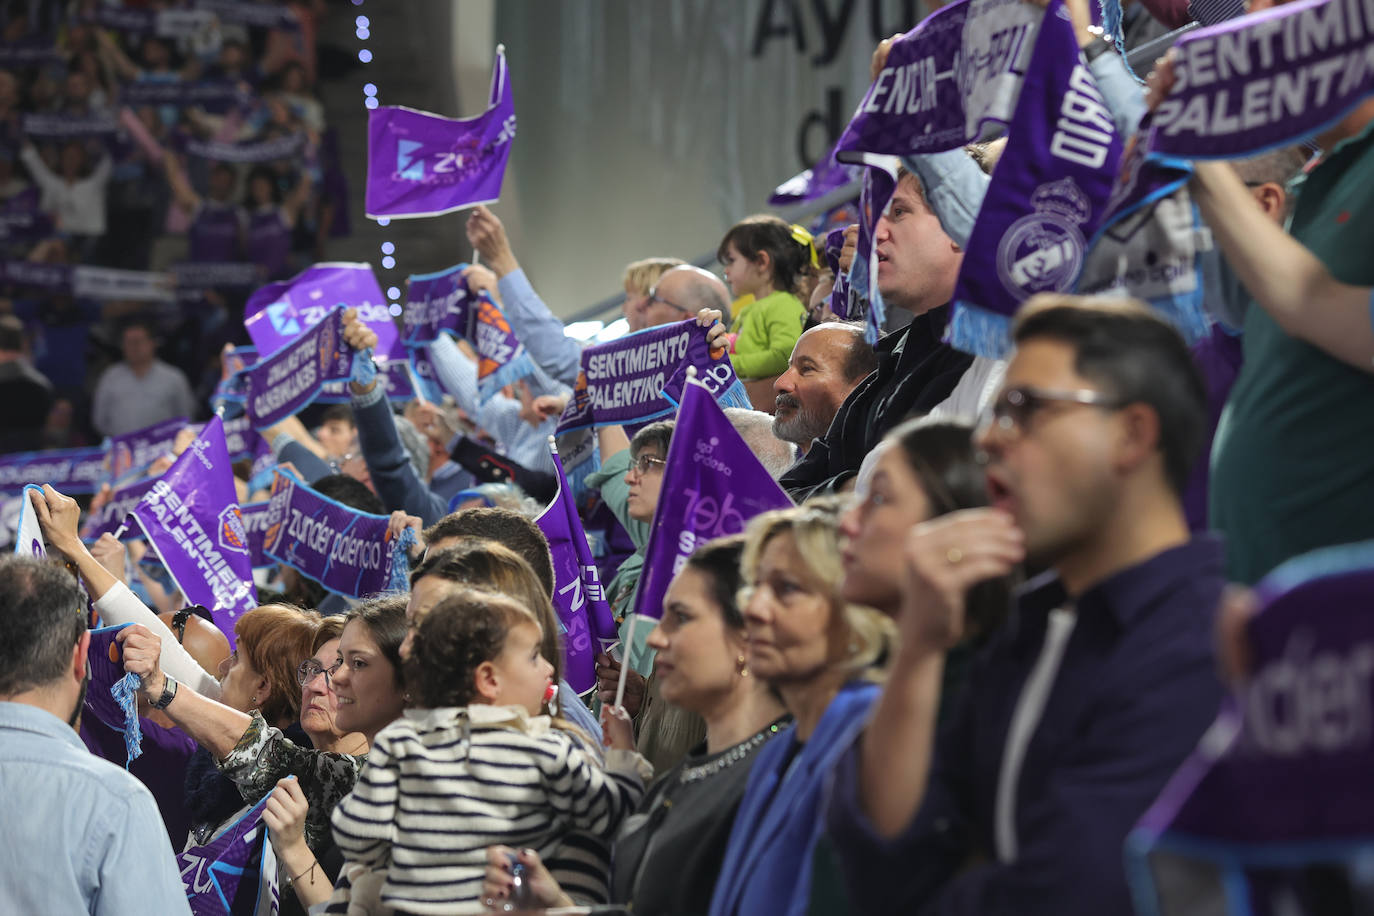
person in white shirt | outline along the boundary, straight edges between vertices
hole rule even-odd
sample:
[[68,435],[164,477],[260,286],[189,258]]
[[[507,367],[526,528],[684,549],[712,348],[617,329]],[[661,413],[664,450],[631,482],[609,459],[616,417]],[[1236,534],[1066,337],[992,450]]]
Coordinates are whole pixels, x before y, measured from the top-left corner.
[[194,414],[195,401],[186,377],[180,370],[156,358],[156,340],[152,326],[145,321],[133,321],[124,328],[121,339],[123,360],[107,369],[101,376],[94,391],[92,419],[97,430],[107,436],[121,435],[179,416],[189,418]]

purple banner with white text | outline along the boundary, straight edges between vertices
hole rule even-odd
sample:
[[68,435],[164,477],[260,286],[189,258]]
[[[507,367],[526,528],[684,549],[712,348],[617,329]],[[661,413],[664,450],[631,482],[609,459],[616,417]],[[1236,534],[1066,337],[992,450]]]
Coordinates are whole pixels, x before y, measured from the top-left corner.
[[552,460],[560,483],[557,495],[535,521],[548,540],[553,563],[555,586],[553,604],[563,628],[564,677],[577,693],[583,694],[596,685],[595,656],[598,649],[605,651],[618,640],[616,624],[605,595],[586,535],[561,463],[555,449]]
[[1090,71],[1079,54],[1074,28],[1062,3],[1052,0],[1042,22],[1009,133],[1009,140],[980,207],[957,280],[947,340],[953,347],[992,359],[1001,359],[1010,347],[1009,321],[1026,299],[1040,292],[1065,292],[1072,289],[1083,264],[1087,243],[1106,213],[1120,159],[1121,145],[1110,113]]
[[581,369],[570,401],[558,425],[559,436],[578,429],[611,425],[640,425],[674,413],[687,381],[687,368],[694,367],[713,395],[729,406],[750,406],[725,350],[711,350],[707,342],[707,331],[694,318],[675,323],[654,327],[582,350]]
[[1243,628],[1249,652],[1248,677],[1224,702],[1217,719],[1126,840],[1127,874],[1140,916],[1210,912],[1260,916],[1306,916],[1363,910],[1331,903],[1369,892],[1368,876],[1359,866],[1374,853],[1374,799],[1365,788],[1374,757],[1374,619],[1365,612],[1374,586],[1374,541],[1318,550],[1282,564],[1254,589],[1259,609]]
[[297,413],[313,401],[327,382],[350,379],[354,352],[342,336],[342,307],[336,307],[293,341],[244,371],[246,412],[254,429],[263,429]]
[[152,488],[159,478],[153,477],[133,481],[113,489],[107,501],[98,509],[91,512],[87,517],[81,531],[81,538],[90,543],[106,533],[113,534],[120,529],[129,514]]
[[335,593],[359,598],[390,590],[394,582],[403,580],[407,572],[408,559],[402,554],[398,556],[389,529],[389,518],[357,511],[319,494],[288,472],[276,469],[268,504],[268,516],[263,536],[263,554],[290,566]]
[[216,416],[130,512],[188,602],[205,606],[233,646],[235,642],[234,625],[237,619],[257,605],[247,540],[238,503],[221,420]]
[[171,452],[177,435],[188,424],[185,417],[176,417],[123,435],[111,437],[108,444],[109,464],[109,476],[116,481],[135,469],[144,467],[157,458]]
[[178,866],[192,916],[253,916],[258,913],[277,911],[263,898],[277,899],[276,868],[267,866],[273,862],[272,849],[262,815],[269,799],[264,798],[218,836],[206,844],[177,853]]
[[748,520],[765,511],[789,507],[794,504],[758,460],[706,388],[690,383],[684,393],[666,458],[660,495],[651,527],[636,599],[635,613],[656,619],[662,617],[664,596],[669,584],[698,546],[716,538],[741,532]]
[[0,492],[18,492],[27,483],[49,484],[66,495],[94,493],[105,476],[105,449],[96,447],[0,455]]
[[494,63],[489,106],[483,114],[469,119],[453,119],[398,106],[380,106],[369,113],[366,213],[369,218],[428,217],[498,200],[516,126],[513,102],[504,50],[498,47]]
[[328,262],[316,264],[287,280],[266,285],[256,290],[246,303],[244,325],[259,353],[269,356],[297,338],[309,327],[320,322],[330,310],[339,305],[357,309],[359,319],[378,335],[377,356],[382,359],[401,357],[395,325],[371,265],[366,263]]

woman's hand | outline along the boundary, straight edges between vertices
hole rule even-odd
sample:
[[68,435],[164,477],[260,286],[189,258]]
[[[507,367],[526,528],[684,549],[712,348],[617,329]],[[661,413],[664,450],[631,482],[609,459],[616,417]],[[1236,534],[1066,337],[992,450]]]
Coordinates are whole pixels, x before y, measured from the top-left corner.
[[478,264],[465,267],[461,272],[470,292],[474,294],[485,292],[495,301],[499,303],[500,299],[497,276],[492,270],[485,266]]
[[1005,511],[982,508],[957,511],[914,526],[908,537],[905,553],[906,580],[898,623],[901,636],[902,654],[910,657],[941,653],[960,641],[965,633],[966,596],[970,588],[978,583],[1010,574],[1024,557],[1024,535]]
[[848,274],[856,256],[859,227],[856,223],[845,228],[843,236],[843,243],[838,262],[839,274]]
[[525,882],[528,896],[522,902],[534,907],[547,908],[573,905],[573,901],[567,896],[545,867],[537,852],[532,849],[515,850],[506,846],[493,846],[487,848],[487,865],[482,891],[482,899],[487,907],[493,909],[502,901],[509,899],[513,888],[512,859],[517,861],[526,868]]
[[602,705],[601,714],[601,721],[604,745],[614,750],[634,751],[636,747],[632,719],[623,706]]
[[143,696],[150,703],[154,703],[161,697],[166,685],[166,678],[160,667],[160,638],[142,625],[135,624],[124,628],[116,636],[116,640],[121,643],[125,670],[140,677]]
[[376,349],[378,339],[375,331],[359,319],[357,309],[349,308],[343,312],[343,338],[354,350]]
[[284,858],[305,845],[304,826],[309,806],[297,779],[292,775],[278,780],[276,787],[268,797],[262,816],[263,821],[267,824],[271,843],[278,856]]
[[416,542],[410,553],[410,559],[412,563],[416,562],[416,557],[422,555],[425,549],[425,544],[422,533],[423,527],[423,522],[421,518],[407,513],[402,510],[392,511],[388,524],[387,541],[389,543],[400,537],[401,533],[408,527],[414,532]]

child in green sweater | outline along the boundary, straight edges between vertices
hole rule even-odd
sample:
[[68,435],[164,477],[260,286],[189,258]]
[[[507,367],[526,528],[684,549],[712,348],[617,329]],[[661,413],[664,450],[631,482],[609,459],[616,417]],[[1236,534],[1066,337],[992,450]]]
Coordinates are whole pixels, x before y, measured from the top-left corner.
[[803,330],[807,315],[806,306],[798,295],[800,283],[813,273],[815,257],[808,232],[773,216],[762,215],[747,218],[731,228],[718,247],[718,257],[724,268],[725,278],[737,300],[752,295],[753,300],[737,311],[731,326],[732,360],[737,375],[744,380],[768,379],[786,372],[793,347]]

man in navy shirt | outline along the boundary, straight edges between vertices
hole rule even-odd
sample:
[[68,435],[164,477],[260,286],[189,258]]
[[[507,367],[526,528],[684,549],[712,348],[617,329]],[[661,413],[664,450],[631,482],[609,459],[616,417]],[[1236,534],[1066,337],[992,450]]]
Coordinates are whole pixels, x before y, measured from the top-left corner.
[[[991,508],[950,514],[914,528],[907,547],[908,571],[900,650],[870,726],[841,764],[829,820],[851,898],[860,912],[1106,914],[1132,912],[1123,871],[1123,838],[1214,719],[1221,697],[1210,644],[1211,623],[1224,584],[1220,545],[1189,534],[1180,499],[1206,430],[1205,390],[1179,335],[1138,303],[1047,295],[1026,306],[1013,328],[1016,350],[991,413],[980,426],[976,444],[986,453]],[[965,594],[972,584],[1007,573],[1021,562],[1046,572],[1020,591],[1011,620],[978,657],[951,722],[934,737],[945,651],[961,638]]]

